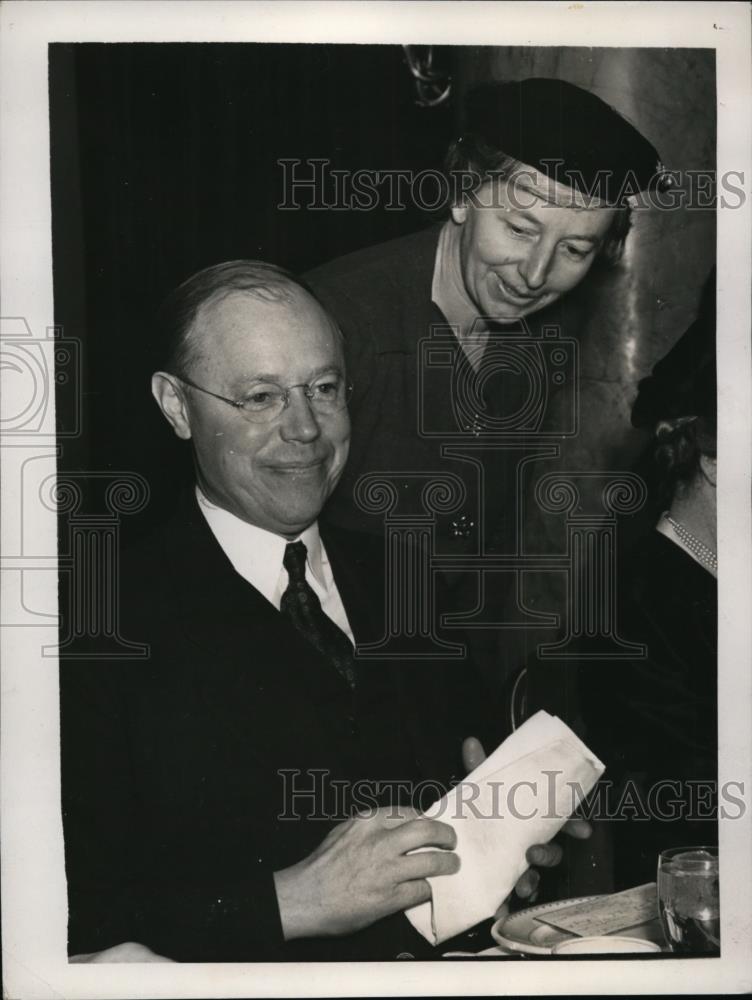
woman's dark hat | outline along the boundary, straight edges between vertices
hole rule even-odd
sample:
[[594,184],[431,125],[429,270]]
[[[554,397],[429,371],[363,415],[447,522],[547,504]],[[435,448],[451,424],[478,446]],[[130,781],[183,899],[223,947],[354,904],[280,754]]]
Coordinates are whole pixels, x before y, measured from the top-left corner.
[[665,357],[656,364],[651,375],[639,383],[637,398],[632,409],[631,421],[634,427],[654,427],[659,421],[687,417],[703,417],[715,424],[717,407],[716,365],[716,274],[715,267],[705,282],[696,319]]
[[533,78],[520,81],[484,83],[469,92],[466,102],[465,131],[483,140],[485,144],[514,158],[555,180],[614,205],[629,196],[656,186],[669,186],[670,178],[661,164],[657,150],[635,127],[604,101],[584,89],[559,79]]

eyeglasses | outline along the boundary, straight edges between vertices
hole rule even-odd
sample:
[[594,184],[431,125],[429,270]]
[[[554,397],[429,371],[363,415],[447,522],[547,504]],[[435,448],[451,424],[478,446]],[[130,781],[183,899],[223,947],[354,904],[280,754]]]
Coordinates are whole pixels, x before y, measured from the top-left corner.
[[184,376],[177,376],[182,382],[235,408],[248,420],[255,423],[264,423],[271,422],[280,416],[289,404],[291,391],[300,387],[314,412],[324,416],[333,414],[345,408],[352,394],[352,384],[345,382],[341,375],[330,372],[312,384],[302,383],[289,386],[285,388],[273,382],[256,384],[247,395],[239,399],[232,399],[216,393],[201,386]]

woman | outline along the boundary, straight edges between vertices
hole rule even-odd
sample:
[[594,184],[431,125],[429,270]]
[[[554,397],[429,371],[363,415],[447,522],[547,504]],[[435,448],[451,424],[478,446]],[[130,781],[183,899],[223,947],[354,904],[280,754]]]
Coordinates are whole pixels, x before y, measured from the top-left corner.
[[[594,94],[558,78],[484,83],[468,94],[463,135],[450,145],[446,166],[451,202],[445,223],[324,264],[306,278],[343,330],[348,376],[353,383],[351,448],[347,467],[322,516],[336,524],[384,537],[384,515],[359,502],[356,484],[368,473],[382,473],[397,504],[389,515],[431,533],[431,556],[457,559],[519,551],[525,483],[541,432],[559,434],[555,393],[573,400],[577,363],[570,340],[563,348],[548,333],[557,326],[566,340],[579,329],[579,309],[569,301],[597,262],[618,260],[630,225],[629,195],[660,182],[659,153],[627,120]],[[446,599],[437,610],[472,617],[468,646],[492,689],[504,700],[508,674],[517,669],[528,632],[506,630],[501,643],[498,622],[530,622],[518,607],[519,578],[512,572],[485,573],[481,581],[475,568],[445,568]],[[415,604],[432,607],[431,594],[417,595]],[[440,502],[425,506],[443,490]]]
[[615,813],[612,824],[617,889],[654,879],[658,852],[677,845],[716,843],[717,717],[716,404],[715,319],[715,271],[705,284],[697,319],[648,378],[642,381],[632,414],[633,425],[654,429],[654,457],[658,478],[655,493],[662,511],[655,529],[635,547],[617,581],[620,630],[624,638],[645,645],[644,659],[580,664],[580,698],[587,741],[607,766],[606,779],[614,784],[608,808]]
[[[351,408],[353,431],[348,467],[326,514],[358,530],[382,533],[381,519],[361,509],[354,499],[354,485],[365,472],[389,471],[400,495],[400,513],[421,513],[422,482],[414,474],[449,472],[462,479],[466,496],[461,508],[437,517],[436,549],[448,554],[477,551],[483,527],[487,544],[505,523],[514,525],[516,452],[490,451],[476,460],[445,454],[441,446],[465,435],[475,448],[484,444],[484,431],[499,428],[520,435],[537,431],[540,414],[524,409],[530,397],[529,351],[498,353],[499,335],[529,337],[528,317],[535,317],[535,328],[552,319],[546,311],[580,284],[597,259],[618,259],[629,229],[627,197],[660,181],[659,153],[627,120],[595,95],[559,79],[483,84],[468,95],[464,134],[450,146],[446,165],[452,204],[445,224],[340,258],[313,271],[306,279],[344,331],[348,375],[355,385]],[[420,346],[437,330],[448,333],[430,359]],[[461,392],[477,393],[477,412],[464,421]],[[485,491],[481,488],[478,461],[485,467]]]

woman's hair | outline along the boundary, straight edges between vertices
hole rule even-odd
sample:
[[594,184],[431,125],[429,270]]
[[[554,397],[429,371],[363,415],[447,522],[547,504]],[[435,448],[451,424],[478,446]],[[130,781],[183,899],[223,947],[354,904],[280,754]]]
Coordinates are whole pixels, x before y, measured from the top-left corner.
[[716,418],[698,416],[661,421],[656,430],[654,457],[657,475],[657,492],[660,503],[666,508],[674,496],[692,482],[701,470],[700,462],[701,456],[716,458]]
[[[456,204],[460,195],[472,194],[488,181],[509,176],[513,170],[522,166],[515,158],[491,146],[480,136],[469,132],[451,143],[445,157],[444,168],[452,198],[452,204]],[[620,260],[631,225],[632,211],[628,205],[624,204],[617,207],[611,226],[597,254],[597,258],[607,264],[615,264]]]
[[655,432],[654,460],[658,477],[658,495],[665,506],[677,491],[689,484],[701,471],[701,456],[716,458],[717,416],[715,309],[715,268],[704,284],[696,319],[665,357],[656,364],[651,375],[640,381],[638,395],[632,410],[632,424],[637,427],[653,428]]

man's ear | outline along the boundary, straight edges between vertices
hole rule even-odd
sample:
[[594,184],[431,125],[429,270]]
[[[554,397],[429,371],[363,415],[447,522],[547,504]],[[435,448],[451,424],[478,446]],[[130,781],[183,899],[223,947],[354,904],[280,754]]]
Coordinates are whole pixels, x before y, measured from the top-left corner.
[[700,468],[705,478],[712,486],[716,486],[717,478],[717,458],[702,453],[699,458]]
[[173,376],[164,372],[155,372],[152,377],[151,387],[153,395],[161,411],[172,427],[176,435],[183,440],[187,440],[191,438],[190,422],[184,393],[177,379]]

